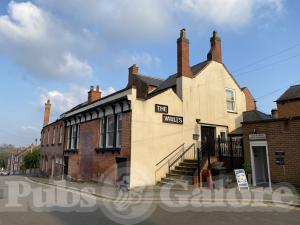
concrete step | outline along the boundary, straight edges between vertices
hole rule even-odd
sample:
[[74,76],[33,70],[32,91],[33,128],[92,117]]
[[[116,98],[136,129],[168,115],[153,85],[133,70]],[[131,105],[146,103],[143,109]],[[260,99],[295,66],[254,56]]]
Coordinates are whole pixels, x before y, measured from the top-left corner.
[[175,184],[173,183],[177,183],[181,184],[180,183],[189,185],[193,185],[193,181],[192,180],[188,180],[178,179],[171,177],[167,178],[163,178],[162,177],[161,182],[166,183],[170,183]]
[[193,168],[197,168],[197,163],[191,163],[185,162],[181,162],[179,165],[181,166]]
[[170,173],[169,172],[166,176],[166,178],[176,179],[180,180],[193,181],[194,177],[193,176],[183,175],[176,174]]
[[182,175],[193,176],[194,175],[194,171],[179,170],[171,170],[172,175],[173,174]]
[[182,184],[178,183],[168,183],[160,181],[160,182],[157,183],[157,186],[168,188],[179,190],[191,190],[193,189],[193,185],[191,185],[185,184],[187,185],[180,183]]
[[180,170],[190,172],[194,172],[196,169],[197,168],[191,167],[182,166],[181,163],[179,166],[175,166],[175,170]]
[[197,160],[189,159],[184,159],[183,162],[186,163],[196,163],[197,165]]

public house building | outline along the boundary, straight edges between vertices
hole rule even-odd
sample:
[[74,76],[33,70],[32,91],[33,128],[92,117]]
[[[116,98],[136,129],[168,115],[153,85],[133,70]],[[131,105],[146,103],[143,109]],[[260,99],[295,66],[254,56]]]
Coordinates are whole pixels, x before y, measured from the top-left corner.
[[[243,120],[243,112],[256,109],[254,100],[248,88],[241,88],[232,75],[223,63],[222,55],[221,40],[216,31],[210,39],[210,49],[205,60],[201,62],[191,66],[189,60],[189,41],[186,35],[186,30],[182,29],[177,40],[177,72],[164,79],[142,75],[138,67],[134,64],[129,68],[127,85],[122,89],[103,98],[98,86],[90,88],[86,102],[79,105],[62,114],[59,120],[51,124],[46,123],[42,131],[41,170],[50,176],[60,172],[66,174],[70,179],[86,181],[90,180],[99,181],[105,177],[110,179],[113,184],[117,184],[119,180],[121,171],[126,171],[125,182],[130,188],[148,185],[153,185],[162,180],[173,175],[166,169],[171,159],[175,162],[192,148],[195,157],[195,149],[199,147],[201,142],[212,143],[219,137],[225,138],[233,132],[241,128]],[[173,164],[178,167],[183,165]]]

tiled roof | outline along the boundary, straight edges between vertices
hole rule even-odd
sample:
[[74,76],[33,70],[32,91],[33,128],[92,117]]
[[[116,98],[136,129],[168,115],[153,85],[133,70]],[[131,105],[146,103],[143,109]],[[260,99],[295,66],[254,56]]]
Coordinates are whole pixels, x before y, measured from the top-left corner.
[[264,120],[272,119],[271,115],[269,115],[257,110],[255,110],[251,111],[243,112],[243,122],[259,121]]
[[286,91],[275,101],[277,102],[283,102],[287,101],[300,99],[300,85],[295,85],[293,86],[292,86]]
[[139,78],[143,81],[148,85],[157,87],[163,83],[164,81],[164,80],[159,78],[148,76],[143,75],[139,75]]
[[[153,94],[161,91],[172,87],[176,85],[176,81],[177,73],[170,76],[163,82],[162,83],[158,88],[154,90],[151,94]],[[192,66],[191,69],[194,76],[202,70],[203,70],[205,66],[210,62],[208,61],[204,61],[202,62]]]

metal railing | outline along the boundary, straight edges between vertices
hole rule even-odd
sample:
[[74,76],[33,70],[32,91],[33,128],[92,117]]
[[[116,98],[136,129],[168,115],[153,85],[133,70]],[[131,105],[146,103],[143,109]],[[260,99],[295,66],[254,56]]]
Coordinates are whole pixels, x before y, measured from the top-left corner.
[[162,178],[166,176],[166,175],[169,171],[169,165],[170,161],[171,161],[179,155],[184,151],[184,143],[183,143],[166,156],[159,162],[156,165],[157,168],[155,172],[155,180],[156,182],[160,180]]
[[181,152],[181,154],[175,155],[177,156],[169,160],[168,166],[169,168],[168,170],[170,174],[170,172],[174,167],[180,164],[180,162],[181,162],[186,159],[196,160],[197,159],[197,155],[196,151],[195,144],[191,144],[186,150],[183,150],[183,152]]

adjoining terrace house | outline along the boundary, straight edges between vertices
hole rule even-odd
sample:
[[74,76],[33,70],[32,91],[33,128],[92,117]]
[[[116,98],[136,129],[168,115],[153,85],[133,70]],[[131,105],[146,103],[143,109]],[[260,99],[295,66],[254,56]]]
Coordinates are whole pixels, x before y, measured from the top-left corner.
[[[60,160],[63,154],[64,167],[63,171],[71,178],[77,180],[99,180],[106,176],[110,179],[112,183],[116,184],[123,169],[126,175],[126,181],[130,188],[143,185],[153,185],[162,178],[166,176],[167,171],[157,172],[170,160],[177,161],[180,152],[187,152],[195,142],[192,134],[199,134],[198,147],[200,142],[212,143],[219,136],[225,137],[231,132],[241,127],[244,111],[255,109],[255,102],[247,87],[242,89],[222,62],[221,41],[215,31],[210,40],[210,49],[206,60],[190,67],[189,60],[189,41],[186,36],[186,32],[183,28],[177,41],[177,72],[164,80],[148,76],[141,75],[137,66],[133,64],[129,69],[128,82],[125,88],[102,98],[98,87],[90,89],[87,101],[62,114],[59,120],[43,128],[42,133],[41,167],[42,171],[56,173],[55,153]],[[52,157],[52,163],[48,163]],[[60,140],[60,135],[64,136]]]

